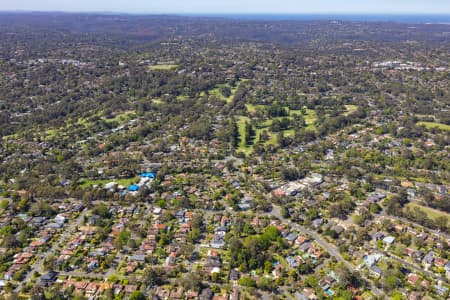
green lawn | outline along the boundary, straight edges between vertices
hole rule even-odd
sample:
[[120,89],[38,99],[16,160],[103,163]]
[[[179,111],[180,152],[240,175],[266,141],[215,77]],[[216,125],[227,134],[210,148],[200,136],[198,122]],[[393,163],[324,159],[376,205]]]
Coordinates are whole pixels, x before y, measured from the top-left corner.
[[151,70],[173,70],[177,68],[178,68],[179,65],[175,64],[163,64],[159,65],[152,65],[147,67]]
[[424,122],[422,121],[415,124],[419,126],[424,126],[428,129],[437,128],[442,129],[440,130],[450,131],[450,125],[442,124],[443,123],[429,122]]
[[[250,120],[248,117],[240,116],[238,118],[237,127],[238,125],[238,130],[240,141],[239,140],[238,150],[239,152],[243,152],[247,154],[252,152],[252,146],[248,146],[245,141],[245,123]],[[257,135],[256,135],[257,137],[259,136]]]
[[[277,137],[278,133],[271,132],[270,127],[275,119],[281,120],[284,117],[277,117],[265,121],[258,127],[255,128],[255,138],[253,144],[259,143],[259,137],[263,130],[266,130],[269,134],[269,139],[263,143],[266,145],[275,145],[277,142]],[[253,151],[253,145],[246,145],[245,140],[245,122],[250,120],[250,118],[245,116],[240,116],[237,123],[240,140],[239,144],[238,151],[248,154]],[[314,110],[307,109],[305,115],[303,115],[306,125],[305,129],[315,130],[315,121],[318,119]],[[263,105],[246,104],[247,111],[251,113],[255,112],[257,108],[262,108],[265,106]],[[295,132],[293,129],[288,129],[282,131],[285,136],[294,136]],[[292,119],[294,114],[302,114],[302,110],[290,110],[288,118]]]
[[188,96],[184,95],[179,95],[176,97],[178,101],[183,101],[188,99]]
[[259,105],[249,104],[245,104],[246,107],[248,112],[251,114],[254,114],[258,108],[261,109],[262,109],[266,106],[264,105]]
[[[83,130],[88,129],[94,126],[94,122],[92,121],[92,117],[88,118],[81,117],[75,120],[67,120],[64,125],[58,128],[50,128],[45,131],[37,133],[40,137],[46,140],[55,138],[63,136],[67,136],[67,134]],[[135,111],[126,111],[121,113],[120,113],[111,118],[104,117],[103,112],[96,113],[93,117],[100,117],[104,121],[108,123],[117,123],[119,126],[124,124],[136,117]]]
[[[276,131],[275,133],[270,131],[270,127],[272,124],[273,120],[268,120],[263,123],[261,127],[255,129],[255,138],[252,144],[256,144],[260,142],[259,138],[263,130],[267,131],[270,137],[267,141],[264,142],[264,145],[273,145],[277,144],[277,137],[278,133]],[[253,145],[248,146],[245,142],[245,122],[251,120],[248,117],[240,116],[237,123],[240,140],[239,144],[238,151],[243,152],[247,154],[251,153],[253,150]],[[289,129],[282,131],[285,136],[294,136],[295,132],[293,129]]]
[[136,117],[135,111],[126,111],[122,113],[117,115],[112,118],[101,117],[107,122],[116,122],[120,125],[124,124],[129,121],[135,117]]
[[430,219],[435,219],[438,217],[445,217],[450,220],[450,214],[447,213],[439,210],[424,206],[414,203],[410,202],[412,203],[408,203],[407,206],[408,207],[412,210],[416,210],[419,209],[425,212]]
[[[243,152],[247,154],[252,152],[253,150],[253,146],[251,145],[246,145],[245,140],[245,123],[246,121],[250,121],[250,118],[242,116],[240,116],[237,123],[240,140],[238,151],[239,151]],[[272,124],[272,120],[268,120],[264,122],[260,128],[255,128],[255,140],[254,138],[253,144],[259,143],[259,139],[260,135],[263,130],[267,130],[269,132],[270,138],[269,140],[264,143],[267,144],[276,144],[276,134],[270,132],[269,128]]]
[[2,140],[6,141],[9,140],[17,140],[19,136],[17,133],[14,134],[6,136],[4,136],[3,135]]
[[93,185],[97,185],[102,186],[110,182],[115,182],[119,185],[125,186],[126,187],[139,181],[139,177],[132,177],[134,178],[122,179],[114,179],[98,180],[82,179],[83,181],[81,185],[81,188],[86,188]]
[[[225,101],[229,104],[231,103],[238,88],[241,83],[246,81],[246,79],[242,79],[234,86],[232,86],[228,83],[219,84],[217,85],[213,88],[207,91],[201,91],[199,95],[199,97],[204,97],[208,95],[214,96],[220,99]],[[224,87],[229,87],[231,91],[231,95],[229,97],[225,97],[222,93],[220,89]],[[176,100],[182,101],[188,99],[189,99],[189,97],[185,95],[178,95]]]
[[[303,115],[301,110],[289,110],[289,116],[288,118],[292,117],[296,114],[298,115],[302,115],[304,119],[308,129],[315,129],[314,124],[314,123],[317,119],[317,117],[315,111],[310,109],[306,109],[306,113],[307,114]],[[257,104],[246,104],[247,111],[251,114],[255,113],[257,109],[264,109],[265,105]],[[281,117],[277,119],[282,119],[282,117]]]
[[[220,99],[224,100],[228,103],[231,103],[233,99],[234,95],[235,92],[237,88],[235,87],[231,88],[228,84],[221,84],[208,91],[209,95],[212,95]],[[226,97],[222,94],[221,89],[222,88],[227,86],[230,87],[231,91],[231,95],[228,97]]]
[[[315,111],[310,109],[306,109],[306,114],[302,116],[307,126],[306,129],[314,130],[316,129],[315,125],[316,119],[317,121],[317,116]],[[289,113],[290,116],[294,116],[292,115],[297,114],[301,115],[302,114],[301,110],[290,110]]]
[[56,136],[57,131],[54,129],[47,129],[45,133],[47,137],[51,138]]
[[[224,100],[229,104],[231,103],[238,88],[239,88],[240,84],[246,81],[247,80],[243,79],[239,81],[238,81],[235,86],[231,86],[229,83],[219,84],[214,88],[208,91],[209,95],[213,95],[220,99]],[[221,88],[223,88],[224,87],[229,87],[231,91],[231,95],[229,97],[225,97],[221,92]]]
[[354,112],[358,109],[358,106],[354,105],[345,105],[347,111],[344,114],[344,115],[348,115]]

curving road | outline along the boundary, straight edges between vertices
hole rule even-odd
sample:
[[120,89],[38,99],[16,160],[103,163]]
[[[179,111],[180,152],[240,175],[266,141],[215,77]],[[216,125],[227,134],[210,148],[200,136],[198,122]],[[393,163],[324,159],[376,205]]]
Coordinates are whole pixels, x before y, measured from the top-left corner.
[[[327,242],[316,232],[302,226],[287,219],[283,217],[281,213],[281,209],[279,206],[273,205],[273,209],[269,214],[281,220],[285,224],[289,224],[290,227],[300,232],[310,235],[315,241],[317,243],[339,262],[343,263],[347,268],[353,272],[357,271],[356,270],[355,266],[343,258],[338,249],[331,245]],[[362,275],[361,275],[370,285],[372,290],[376,296],[381,297],[385,297],[385,293],[381,290],[376,287],[371,280]]]

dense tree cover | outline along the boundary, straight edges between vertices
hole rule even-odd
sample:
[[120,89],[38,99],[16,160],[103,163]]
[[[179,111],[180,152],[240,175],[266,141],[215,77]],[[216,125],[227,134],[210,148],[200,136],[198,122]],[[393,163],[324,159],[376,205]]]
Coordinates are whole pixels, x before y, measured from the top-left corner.
[[271,246],[280,247],[281,245],[281,241],[278,229],[272,226],[270,226],[265,229],[263,233],[259,235],[250,235],[243,239],[243,240],[237,236],[233,235],[229,236],[228,238],[231,260],[233,267],[238,267],[243,271],[255,269],[264,267],[264,263],[267,261],[272,262],[272,257],[267,251]]

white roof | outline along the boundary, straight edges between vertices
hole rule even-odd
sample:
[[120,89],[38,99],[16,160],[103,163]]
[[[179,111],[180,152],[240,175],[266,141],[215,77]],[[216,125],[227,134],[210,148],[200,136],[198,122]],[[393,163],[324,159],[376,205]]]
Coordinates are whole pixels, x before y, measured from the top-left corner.
[[384,238],[383,241],[384,243],[391,244],[395,241],[395,237],[391,236],[388,236]]

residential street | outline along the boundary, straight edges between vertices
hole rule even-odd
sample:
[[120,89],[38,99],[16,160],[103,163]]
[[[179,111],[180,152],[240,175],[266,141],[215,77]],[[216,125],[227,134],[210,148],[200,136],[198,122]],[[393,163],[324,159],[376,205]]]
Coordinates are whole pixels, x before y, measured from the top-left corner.
[[88,213],[89,209],[84,209],[76,219],[72,221],[67,221],[70,222],[68,226],[62,229],[63,231],[60,235],[57,241],[53,242],[51,248],[47,250],[44,254],[39,254],[36,259],[30,270],[27,274],[24,280],[23,279],[14,291],[19,292],[25,283],[30,281],[33,273],[36,272],[43,274],[44,272],[43,266],[43,262],[51,255],[55,253],[59,246],[63,245],[66,240],[75,232],[77,227],[81,225],[85,215]]
[[[323,248],[333,257],[339,262],[343,263],[351,272],[355,272],[356,270],[355,266],[349,262],[345,260],[336,248],[324,240],[319,234],[300,225],[292,222],[281,215],[281,208],[274,205],[272,210],[270,214],[275,217],[281,220],[285,224],[289,224],[290,227],[302,233],[308,234]],[[385,294],[379,289],[375,286],[371,280],[363,276],[363,277],[371,286],[372,291],[378,296],[384,296]]]

